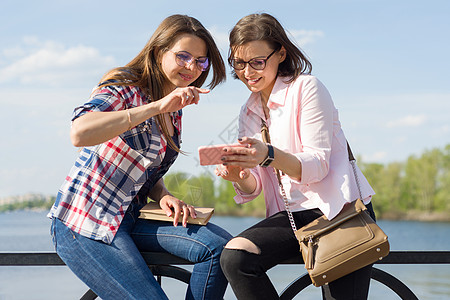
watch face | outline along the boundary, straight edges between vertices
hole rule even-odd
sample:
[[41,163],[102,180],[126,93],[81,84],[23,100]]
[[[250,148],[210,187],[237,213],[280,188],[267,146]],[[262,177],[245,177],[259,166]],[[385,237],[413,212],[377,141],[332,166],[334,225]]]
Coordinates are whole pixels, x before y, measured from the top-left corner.
[[269,166],[270,164],[274,159],[274,153],[273,146],[269,144],[267,144],[268,148],[268,154],[264,161],[261,164],[260,162],[260,166],[265,167]]
[[264,167],[267,167],[272,163],[273,159],[269,159],[265,161],[267,162],[264,164]]

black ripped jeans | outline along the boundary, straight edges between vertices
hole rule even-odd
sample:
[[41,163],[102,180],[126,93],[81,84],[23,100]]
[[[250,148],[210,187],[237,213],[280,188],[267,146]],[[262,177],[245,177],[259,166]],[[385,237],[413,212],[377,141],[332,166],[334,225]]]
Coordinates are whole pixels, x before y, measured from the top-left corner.
[[[256,299],[279,299],[277,292],[267,275],[266,271],[285,260],[300,255],[299,244],[292,230],[287,214],[283,211],[267,218],[247,229],[237,236],[251,240],[260,250],[259,254],[250,253],[244,250],[224,249],[221,255],[221,267],[231,286],[237,298],[245,300]],[[370,265],[345,276],[326,285],[321,287],[323,299],[350,300],[365,300],[368,296],[372,265]],[[322,216],[322,212],[318,209],[314,209],[292,213],[298,228],[302,227],[318,217]],[[372,204],[368,203],[367,208],[370,215],[375,220]],[[299,276],[301,271],[299,266]]]

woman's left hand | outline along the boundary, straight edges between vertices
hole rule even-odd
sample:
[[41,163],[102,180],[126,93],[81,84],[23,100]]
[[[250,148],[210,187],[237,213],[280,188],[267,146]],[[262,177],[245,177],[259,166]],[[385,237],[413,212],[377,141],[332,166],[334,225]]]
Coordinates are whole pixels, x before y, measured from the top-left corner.
[[177,226],[179,218],[182,213],[182,223],[183,227],[187,227],[187,220],[189,216],[196,219],[196,213],[194,207],[185,203],[184,201],[180,200],[175,197],[171,195],[166,195],[161,198],[159,205],[163,209],[167,216],[174,216],[173,225]]
[[247,146],[245,148],[239,147],[225,147],[227,155],[222,157],[223,165],[228,166],[238,166],[242,168],[253,168],[260,164],[267,156],[268,152],[268,148],[266,144],[259,140],[254,138],[244,137],[239,140],[239,143]]

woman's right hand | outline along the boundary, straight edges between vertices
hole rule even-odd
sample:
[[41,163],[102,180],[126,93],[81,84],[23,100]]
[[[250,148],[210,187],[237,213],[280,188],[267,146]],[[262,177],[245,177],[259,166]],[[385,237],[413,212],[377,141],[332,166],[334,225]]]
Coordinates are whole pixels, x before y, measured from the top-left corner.
[[185,87],[176,89],[166,96],[157,101],[125,110],[102,112],[90,112],[74,120],[71,129],[71,138],[73,145],[77,147],[92,146],[102,143],[121,134],[130,128],[134,127],[139,124],[152,117],[162,113],[175,112],[183,108],[188,105],[194,104],[198,104],[200,94],[209,93],[211,90],[194,87]]
[[194,104],[198,104],[200,98],[200,94],[205,94],[210,92],[210,90],[191,86],[181,88],[177,88],[166,96],[155,102],[159,107],[160,113],[174,112],[179,110],[189,105]]
[[215,171],[214,171],[216,175],[221,177],[226,180],[234,182],[239,182],[246,179],[250,176],[250,170],[241,168],[242,167],[233,166],[217,165]]
[[235,183],[235,186],[240,190],[245,193],[249,193],[249,194],[254,192],[257,186],[255,177],[251,174],[250,169],[246,168],[242,168],[237,166],[223,165],[218,165],[215,170],[215,174],[223,178],[224,179]]
[[185,227],[187,226],[187,221],[189,216],[196,219],[197,215],[195,209],[192,205],[188,205],[183,201],[175,197],[170,194],[167,194],[160,199],[159,204],[161,208],[165,212],[168,217],[173,216],[173,224],[176,228],[180,216],[182,216],[182,226]]

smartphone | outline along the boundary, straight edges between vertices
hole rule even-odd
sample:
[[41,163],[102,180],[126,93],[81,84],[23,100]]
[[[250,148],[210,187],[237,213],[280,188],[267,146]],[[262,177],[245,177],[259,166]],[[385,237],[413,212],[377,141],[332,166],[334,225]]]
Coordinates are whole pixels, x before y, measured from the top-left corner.
[[221,157],[227,153],[223,152],[223,147],[245,147],[244,145],[238,144],[222,144],[220,145],[219,145],[202,146],[198,148],[199,157],[200,161],[200,165],[204,166],[207,165],[217,165],[222,163]]

